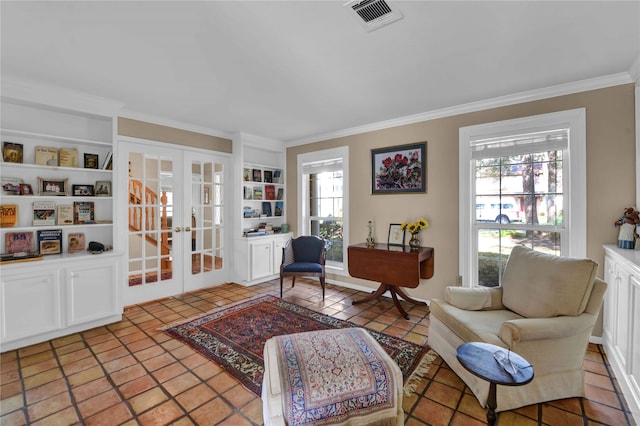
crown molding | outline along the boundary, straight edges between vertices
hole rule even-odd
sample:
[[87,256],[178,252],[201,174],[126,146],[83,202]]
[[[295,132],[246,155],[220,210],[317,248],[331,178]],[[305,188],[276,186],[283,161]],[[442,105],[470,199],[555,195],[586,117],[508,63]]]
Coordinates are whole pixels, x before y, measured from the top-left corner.
[[[336,131],[291,141],[285,143],[287,147],[297,146],[332,139],[411,124],[473,112],[523,103],[565,95],[577,93],[635,82],[630,72],[625,72],[542,88],[460,105],[383,121]],[[634,64],[637,72],[640,65],[640,60]]]
[[124,118],[141,121],[162,126],[170,127],[202,134],[231,140],[233,136],[233,133],[218,130],[205,127],[168,119],[150,114],[143,113],[125,108],[118,112],[118,116]]

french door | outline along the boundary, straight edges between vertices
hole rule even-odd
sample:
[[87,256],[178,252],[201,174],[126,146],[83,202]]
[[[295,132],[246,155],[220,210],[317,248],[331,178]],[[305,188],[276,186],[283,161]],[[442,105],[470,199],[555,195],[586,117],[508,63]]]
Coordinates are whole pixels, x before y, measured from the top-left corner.
[[128,170],[126,198],[126,209],[119,209],[128,219],[126,283],[124,295],[125,306],[178,294],[228,281],[227,237],[225,231],[228,158],[200,150],[190,150],[157,143],[153,144],[128,140],[120,142],[120,170]]

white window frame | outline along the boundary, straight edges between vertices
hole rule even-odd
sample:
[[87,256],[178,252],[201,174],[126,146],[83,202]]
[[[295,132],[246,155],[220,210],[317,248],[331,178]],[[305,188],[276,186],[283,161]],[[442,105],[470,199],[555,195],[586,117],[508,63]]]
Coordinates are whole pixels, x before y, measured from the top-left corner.
[[308,189],[305,184],[305,178],[303,170],[303,164],[312,162],[325,161],[342,157],[343,171],[343,263],[331,262],[327,262],[326,267],[327,270],[338,275],[348,275],[348,262],[347,249],[349,242],[348,238],[349,234],[349,151],[347,146],[329,149],[299,154],[297,157],[297,196],[299,201],[297,210],[298,224],[297,235],[306,235],[309,231],[307,227],[308,206],[306,200],[308,200]]
[[[563,178],[564,198],[563,213],[566,236],[561,243],[561,255],[582,258],[586,256],[586,113],[584,108],[570,110],[459,128],[459,272],[464,287],[477,287],[477,274],[472,270],[477,263],[472,260],[477,253],[477,239],[473,234],[473,223],[476,219],[474,185],[472,181],[474,164],[472,158],[471,141],[511,135],[537,132],[565,126],[569,129],[569,148],[563,151]],[[472,281],[469,277],[475,277]]]

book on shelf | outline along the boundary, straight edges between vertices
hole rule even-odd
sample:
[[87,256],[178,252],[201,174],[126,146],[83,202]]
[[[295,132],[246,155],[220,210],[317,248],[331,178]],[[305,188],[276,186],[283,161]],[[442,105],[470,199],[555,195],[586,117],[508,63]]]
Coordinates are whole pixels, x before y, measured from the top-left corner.
[[33,203],[33,226],[52,225],[56,225],[56,207],[55,202],[51,201],[38,201]]
[[278,188],[276,199],[278,200],[282,200],[284,195],[284,189],[282,188]]
[[85,237],[84,233],[68,233],[68,253],[74,253],[81,252],[85,250]]
[[260,169],[253,169],[252,171],[253,181],[258,182],[262,182],[262,170]]
[[23,163],[23,144],[5,141],[3,144],[3,158],[4,162],[17,163]]
[[246,218],[251,218],[255,217],[256,213],[255,210],[249,208],[245,208],[244,210],[243,208],[243,217]]
[[253,199],[256,200],[262,200],[263,195],[262,192],[262,188],[260,187],[254,187],[253,192]]
[[267,183],[272,183],[273,181],[273,172],[269,170],[265,170],[264,173],[264,182]]
[[73,205],[57,205],[57,225],[74,225],[74,212]]
[[264,189],[265,191],[265,199],[268,200],[275,200],[276,196],[275,187],[274,185],[265,185]]
[[251,181],[252,173],[251,169],[249,168],[243,168],[243,181]]
[[5,254],[28,254],[34,252],[33,239],[33,232],[10,232],[5,235]]
[[283,212],[283,202],[281,201],[276,201],[275,206],[274,216],[282,216]]
[[243,189],[244,191],[243,198],[246,200],[250,200],[254,197],[252,197],[253,193],[251,188],[246,186],[245,185]]
[[58,254],[62,253],[62,229],[48,229],[46,230],[41,230],[37,231],[38,252],[42,255]]
[[282,183],[282,171],[279,169],[273,171],[273,183],[278,183],[278,184]]
[[59,151],[59,167],[67,167],[78,168],[78,152],[77,148],[61,148]]
[[95,223],[94,212],[94,202],[84,201],[74,202],[74,224],[91,224]]
[[112,152],[108,152],[102,164],[102,167],[100,167],[104,170],[111,170],[112,168]]
[[18,211],[18,205],[12,204],[5,204],[0,206],[0,227],[13,227],[17,223]]
[[272,213],[271,202],[263,202],[262,205],[262,214],[268,216],[272,216]]
[[35,149],[35,164],[39,165],[54,166],[58,166],[58,151],[56,147],[36,146]]

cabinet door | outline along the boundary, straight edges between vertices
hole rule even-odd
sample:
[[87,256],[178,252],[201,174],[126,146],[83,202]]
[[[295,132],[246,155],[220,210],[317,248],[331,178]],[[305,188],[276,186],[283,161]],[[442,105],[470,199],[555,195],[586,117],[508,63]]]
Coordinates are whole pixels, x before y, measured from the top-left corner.
[[32,336],[60,329],[62,325],[61,318],[61,290],[58,269],[49,271],[36,270],[32,272],[13,274],[3,273],[0,283],[1,335],[3,342]]
[[261,242],[256,242],[250,243],[250,257],[251,275],[250,279],[253,280],[265,277],[272,275],[273,260],[272,245],[272,240]]
[[273,256],[273,274],[279,274],[280,268],[282,261],[282,250],[284,246],[288,243],[289,239],[288,237],[286,238],[277,237],[273,243],[274,247]]
[[117,263],[111,260],[89,263],[65,269],[67,292],[67,325],[69,326],[95,320],[113,315],[119,314],[117,295]]

